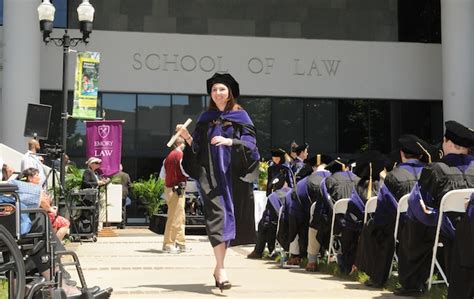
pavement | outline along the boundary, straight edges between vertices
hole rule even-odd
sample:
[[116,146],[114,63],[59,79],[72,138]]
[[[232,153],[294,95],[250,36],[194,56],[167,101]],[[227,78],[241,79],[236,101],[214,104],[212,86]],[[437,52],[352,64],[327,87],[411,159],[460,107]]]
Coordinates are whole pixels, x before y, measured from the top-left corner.
[[[215,287],[212,275],[215,263],[212,248],[206,236],[187,236],[187,247],[191,250],[177,254],[166,253],[161,250],[163,236],[155,234],[146,229],[131,228],[123,230],[115,230],[117,237],[99,237],[97,242],[70,243],[67,247],[78,254],[88,286],[112,287],[114,291],[111,298],[215,298],[219,297],[236,298],[347,298],[400,298],[387,291],[370,289],[358,282],[344,280],[327,274],[311,273],[299,268],[281,269],[277,263],[267,260],[247,260],[246,255],[252,251],[253,246],[245,246],[233,247],[228,250],[225,265],[230,280],[233,286],[230,290],[224,290],[222,294],[219,289]],[[69,269],[74,278],[73,271]]]

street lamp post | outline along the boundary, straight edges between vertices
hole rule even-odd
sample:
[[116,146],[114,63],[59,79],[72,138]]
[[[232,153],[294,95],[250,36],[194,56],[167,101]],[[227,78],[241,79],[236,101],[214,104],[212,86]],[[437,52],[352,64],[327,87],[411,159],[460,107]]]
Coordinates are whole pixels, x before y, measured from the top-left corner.
[[[67,29],[65,31],[62,37],[50,37],[53,27],[55,8],[49,0],[43,0],[41,4],[38,7],[38,13],[40,24],[40,29],[43,34],[43,40],[46,45],[51,41],[53,41],[55,45],[63,48],[62,88],[63,98],[62,127],[62,134],[61,143],[63,151],[61,155],[60,178],[61,190],[64,190],[65,182],[65,157],[67,145],[67,132],[68,106],[68,60],[70,47],[75,47],[81,42],[87,45],[89,36],[92,31],[92,24],[95,10],[88,0],[83,0],[81,4],[77,7],[78,17],[80,24],[80,30],[82,34],[82,38],[74,38],[69,35]],[[63,197],[65,195],[61,193]]]

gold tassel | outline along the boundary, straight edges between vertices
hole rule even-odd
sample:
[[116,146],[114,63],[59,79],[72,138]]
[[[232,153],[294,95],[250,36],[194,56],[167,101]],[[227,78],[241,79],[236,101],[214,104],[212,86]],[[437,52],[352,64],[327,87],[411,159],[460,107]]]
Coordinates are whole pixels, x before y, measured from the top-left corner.
[[321,163],[321,154],[317,154],[317,159],[316,166],[319,166]]
[[367,200],[369,200],[372,196],[372,164],[370,161],[369,166],[369,181],[367,195]]
[[426,155],[427,153],[428,159],[428,163],[432,163],[432,159],[431,156],[427,150],[418,142],[417,141],[417,145],[425,152]]

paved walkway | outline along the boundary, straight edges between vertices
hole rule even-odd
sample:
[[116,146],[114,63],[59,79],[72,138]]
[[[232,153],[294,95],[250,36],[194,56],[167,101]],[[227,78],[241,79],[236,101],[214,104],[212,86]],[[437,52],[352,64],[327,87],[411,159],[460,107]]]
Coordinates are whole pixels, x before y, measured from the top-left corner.
[[168,254],[161,251],[163,236],[154,234],[145,229],[116,230],[118,237],[100,237],[97,243],[87,242],[70,244],[69,247],[78,253],[89,286],[114,287],[113,298],[214,298],[218,297],[243,298],[394,298],[393,294],[386,291],[369,289],[357,282],[342,280],[329,275],[306,272],[302,269],[280,269],[276,263],[266,260],[250,260],[245,257],[254,247],[244,246],[231,248],[226,259],[226,268],[233,285],[232,290],[225,290],[222,294],[214,285],[212,274],[214,266],[214,259],[211,247],[206,236],[187,236],[188,246],[192,250],[178,254]]

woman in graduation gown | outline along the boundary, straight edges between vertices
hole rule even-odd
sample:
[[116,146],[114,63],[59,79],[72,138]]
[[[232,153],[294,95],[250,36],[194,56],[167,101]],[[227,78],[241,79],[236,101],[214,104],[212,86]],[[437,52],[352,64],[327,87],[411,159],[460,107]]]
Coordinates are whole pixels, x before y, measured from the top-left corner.
[[177,125],[177,130],[186,141],[188,146],[184,149],[183,166],[186,172],[197,181],[200,195],[204,202],[204,212],[208,237],[213,248],[216,261],[214,272],[215,284],[222,290],[231,288],[230,284],[223,264],[228,246],[255,243],[255,231],[253,185],[240,179],[248,173],[250,165],[258,164],[260,158],[256,145],[256,132],[253,123],[245,110],[235,101],[239,94],[239,86],[236,80],[229,74],[215,74],[207,81],[207,91],[211,98],[208,110],[199,115],[195,130],[192,135],[181,125]]

